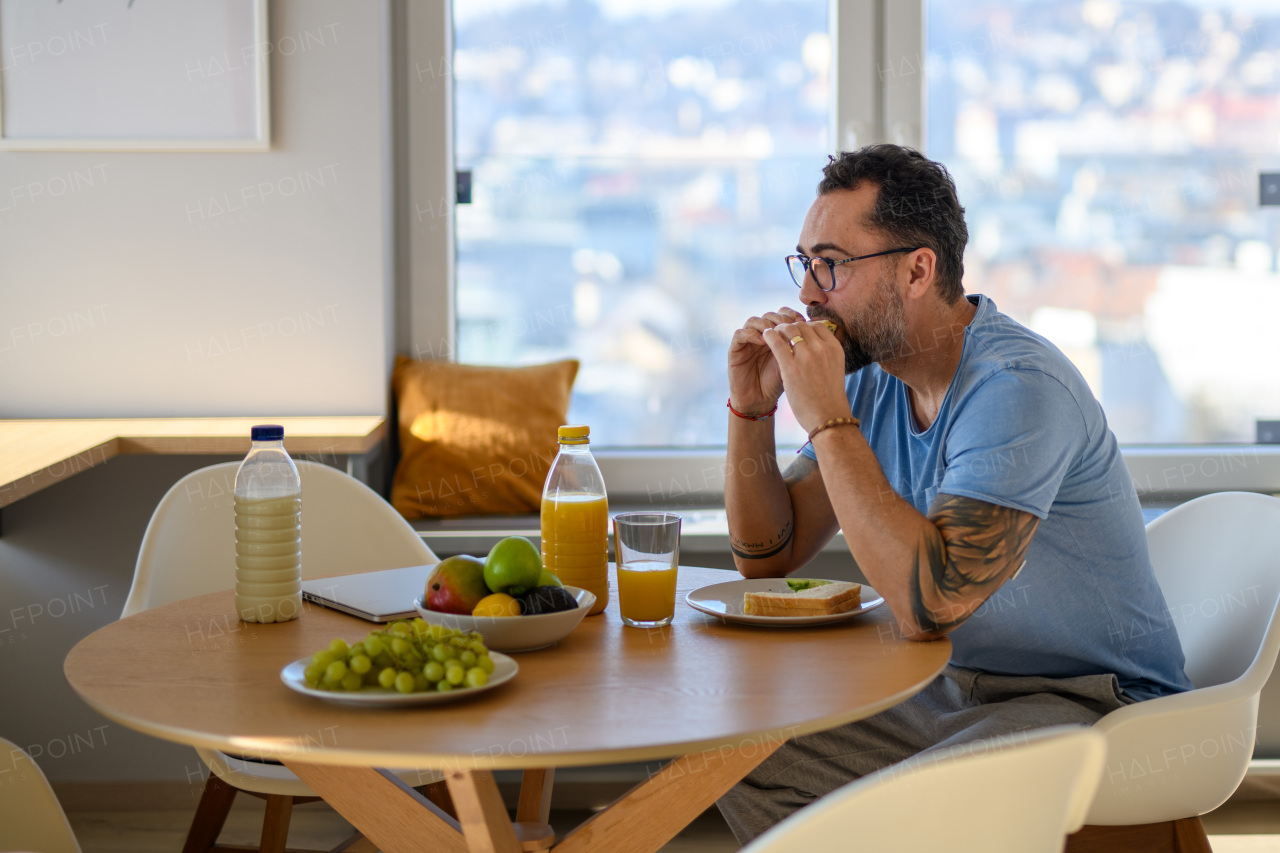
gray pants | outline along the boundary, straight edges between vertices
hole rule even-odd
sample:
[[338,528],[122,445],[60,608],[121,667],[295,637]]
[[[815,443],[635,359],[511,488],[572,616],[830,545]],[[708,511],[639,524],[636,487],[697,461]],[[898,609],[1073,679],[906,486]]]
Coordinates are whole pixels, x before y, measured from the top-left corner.
[[1111,674],[1061,678],[999,676],[947,665],[940,676],[909,700],[864,720],[790,740],[716,802],[739,842],[743,845],[805,805],[855,779],[911,758],[921,762],[967,751],[967,744],[980,739],[999,739],[1005,742],[1016,733],[1061,724],[1091,725],[1106,713],[1133,702],[1121,692],[1116,676]]

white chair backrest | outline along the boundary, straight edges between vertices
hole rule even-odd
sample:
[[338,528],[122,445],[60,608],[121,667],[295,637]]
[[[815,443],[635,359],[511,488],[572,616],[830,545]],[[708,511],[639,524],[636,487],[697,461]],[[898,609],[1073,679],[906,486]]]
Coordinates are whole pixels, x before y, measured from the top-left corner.
[[[234,484],[239,462],[228,462],[200,469],[182,478],[164,495],[148,524],[138,558],[133,583],[121,618],[157,605],[233,586],[235,581]],[[382,498],[359,481],[336,469],[303,460],[296,462],[302,485],[302,574],[304,578],[396,568],[436,562],[437,558],[413,528]]]
[[67,820],[62,808],[42,771],[20,747],[0,737],[0,851],[38,851],[42,853],[81,853],[81,849]]
[[1061,726],[966,744],[945,755],[913,759],[851,783],[795,813],[744,848],[744,853],[840,853],[850,850],[977,853],[1061,853],[1066,835],[1079,829],[1100,778],[1105,760],[1105,737],[1089,728]]
[[1249,690],[1258,692],[1270,674],[1280,643],[1280,625],[1274,618],[1280,598],[1280,499],[1255,493],[1226,492],[1207,495],[1182,504],[1152,521],[1146,528],[1151,560],[1170,612],[1165,623],[1176,626],[1186,659],[1186,673],[1197,689],[1232,682],[1257,665],[1249,674]]

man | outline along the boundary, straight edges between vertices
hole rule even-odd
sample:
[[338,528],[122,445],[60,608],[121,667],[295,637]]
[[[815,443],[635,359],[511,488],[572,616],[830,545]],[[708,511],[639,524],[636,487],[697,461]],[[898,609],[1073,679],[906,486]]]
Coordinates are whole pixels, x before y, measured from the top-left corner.
[[[785,577],[809,562],[839,529],[868,582],[884,597],[905,637],[920,641],[950,635],[954,650],[947,670],[916,697],[866,720],[789,741],[723,798],[719,808],[743,843],[810,801],[857,777],[918,754],[948,752],[969,741],[1061,723],[1089,724],[1126,703],[1189,689],[1180,645],[1152,571],[1136,492],[1101,408],[1077,370],[1052,344],[999,313],[989,298],[964,294],[962,257],[968,230],[947,169],[910,149],[878,144],[831,159],[789,262],[809,319],[788,307],[750,320],[733,336],[728,355],[730,398],[726,500],[735,563],[745,577]],[[785,475],[737,463],[775,456],[772,414],[783,391],[810,441]],[[1163,630],[1130,631],[1132,625],[1159,625]]]

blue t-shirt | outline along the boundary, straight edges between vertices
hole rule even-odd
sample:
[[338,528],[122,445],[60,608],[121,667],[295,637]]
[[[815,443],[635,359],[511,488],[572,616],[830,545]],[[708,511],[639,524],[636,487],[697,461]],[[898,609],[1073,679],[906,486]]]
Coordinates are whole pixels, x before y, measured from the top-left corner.
[[1102,410],[1080,373],[1054,345],[1001,313],[987,296],[969,296],[978,308],[966,330],[961,359],[935,421],[924,431],[917,430],[904,384],[873,363],[845,380],[851,409],[894,490],[925,515],[938,492],[971,498],[1032,513],[1041,520],[1028,549],[1025,566],[951,634],[954,665],[1005,675],[1035,675],[1058,678],[1115,672],[1122,689],[1135,700],[1191,689],[1178,636],[1150,564],[1142,514],[1132,481]]

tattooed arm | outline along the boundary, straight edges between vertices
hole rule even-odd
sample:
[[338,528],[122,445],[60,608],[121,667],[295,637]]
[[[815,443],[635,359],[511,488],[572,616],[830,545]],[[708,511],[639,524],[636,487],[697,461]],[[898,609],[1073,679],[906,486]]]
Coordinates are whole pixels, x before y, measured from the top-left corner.
[[934,529],[924,528],[912,570],[910,597],[913,619],[919,631],[928,636],[941,636],[961,624],[1000,586],[1020,569],[1039,521],[1033,514],[974,499],[939,493],[930,508],[928,519]]
[[811,560],[836,531],[836,521],[817,465],[809,457],[801,456],[782,475],[777,469],[772,427],[731,417],[730,434],[728,462],[725,478],[725,494],[731,547],[736,565],[742,575],[749,578],[786,576]]
[[782,477],[775,471],[758,473],[753,478],[744,474],[753,467],[745,464],[736,474],[726,474],[726,504],[729,521],[730,543],[736,566],[744,577],[783,577],[811,561],[836,532],[835,518],[817,464],[807,457],[799,456]]
[[[769,417],[783,391],[779,365],[762,335],[781,324],[804,321],[802,314],[785,307],[750,319],[733,336],[728,355],[729,403],[735,414],[728,416],[728,450],[725,471],[725,497],[731,546],[737,568],[745,577],[782,577],[808,562],[836,532],[836,521],[817,466],[808,458],[797,459],[783,476],[777,466],[773,417]],[[843,400],[843,375],[835,376],[834,392]]]
[[965,497],[938,493],[926,517],[892,490],[869,446],[856,429],[821,432],[815,441],[820,466],[828,484],[832,508],[852,552],[869,583],[886,599],[906,638],[927,639],[943,636],[961,624],[1000,586],[1019,571],[1039,521],[1032,514]]

